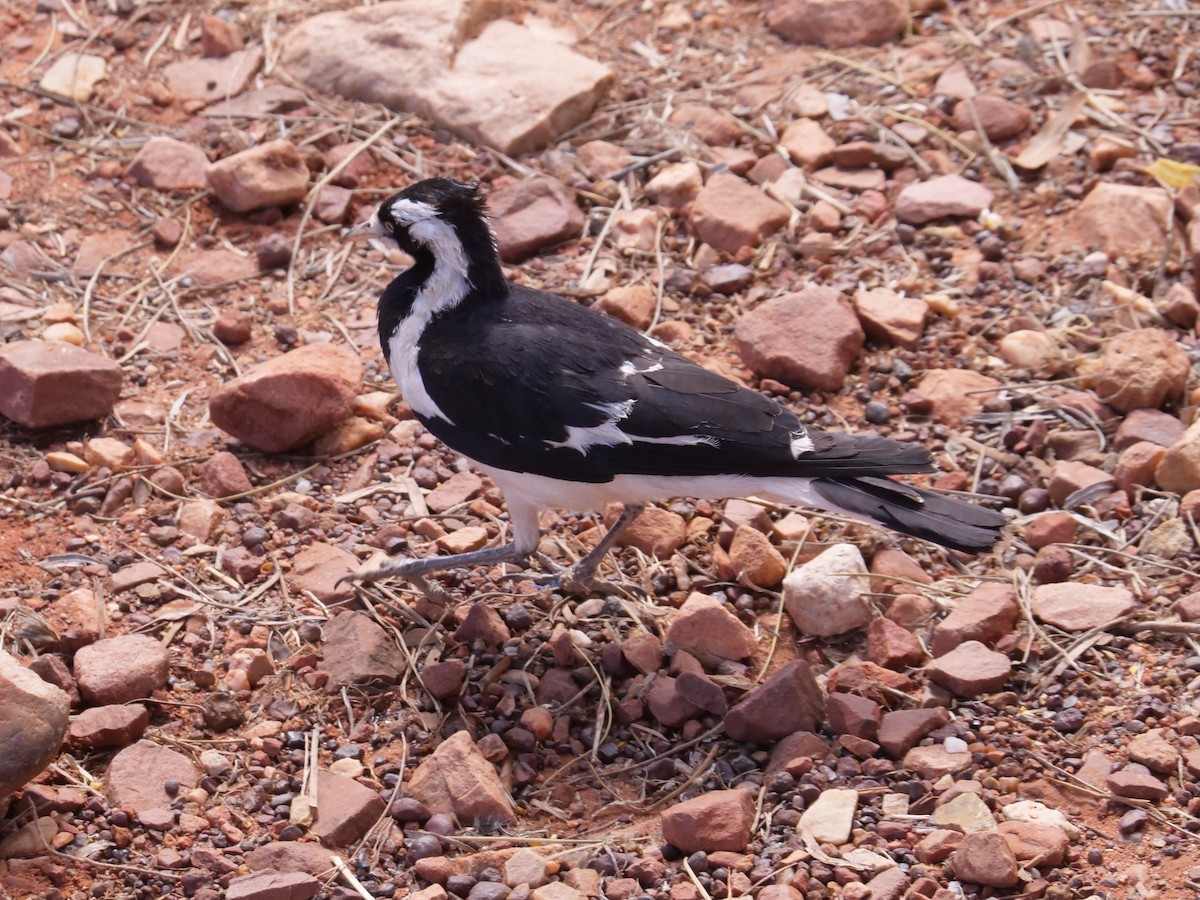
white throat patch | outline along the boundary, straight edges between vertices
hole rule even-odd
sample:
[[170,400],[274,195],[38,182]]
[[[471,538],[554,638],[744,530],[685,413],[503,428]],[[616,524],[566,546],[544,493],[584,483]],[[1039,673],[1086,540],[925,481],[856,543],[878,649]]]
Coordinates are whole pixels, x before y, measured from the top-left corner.
[[465,250],[452,225],[439,217],[436,210],[428,204],[401,198],[390,205],[389,210],[397,222],[406,227],[414,240],[429,249],[434,259],[434,269],[419,291],[409,312],[389,340],[391,371],[404,398],[416,413],[429,417],[437,417],[454,424],[440,409],[428,394],[417,366],[417,357],[421,335],[433,317],[458,305],[470,290],[469,268]]

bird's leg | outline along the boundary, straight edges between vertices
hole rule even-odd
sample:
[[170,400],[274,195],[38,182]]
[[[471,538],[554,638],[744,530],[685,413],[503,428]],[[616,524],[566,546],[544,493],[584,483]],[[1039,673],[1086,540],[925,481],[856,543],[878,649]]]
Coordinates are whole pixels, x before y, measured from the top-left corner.
[[594,576],[602,559],[613,546],[621,533],[645,508],[645,503],[626,503],[617,520],[592,550],[582,558],[557,575],[557,585],[564,591],[575,594],[584,594],[597,590],[598,586]]
[[367,584],[394,577],[409,578],[419,577],[446,570],[509,562],[522,564],[529,554],[520,550],[515,542],[505,545],[457,554],[419,558],[388,559],[374,567],[351,574],[347,579]]
[[345,576],[341,581],[352,581],[368,584],[395,577],[421,580],[426,575],[451,569],[506,563],[523,564],[537,549],[539,534],[537,522],[537,508],[510,503],[510,518],[514,533],[514,540],[504,545],[456,554],[418,558],[394,558],[385,560],[377,565]]

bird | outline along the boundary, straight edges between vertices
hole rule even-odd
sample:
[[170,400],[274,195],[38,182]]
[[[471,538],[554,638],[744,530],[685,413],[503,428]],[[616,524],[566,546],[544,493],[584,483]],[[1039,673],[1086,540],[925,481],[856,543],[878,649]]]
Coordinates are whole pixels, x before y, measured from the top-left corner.
[[376,235],[409,254],[414,262],[387,285],[378,301],[378,331],[384,357],[404,400],[427,431],[490,477],[505,496],[512,536],[509,542],[469,552],[420,558],[391,557],[350,577],[363,584],[397,576],[415,581],[438,571],[506,563],[527,565],[540,545],[539,513],[547,507],[585,513],[620,503],[620,515],[591,552],[548,579],[567,593],[599,591],[598,565],[622,532],[649,504],[682,497],[713,500],[742,497],[830,511],[970,553],[984,552],[996,542],[1007,519],[998,511],[896,480],[891,476],[933,472],[935,466],[928,448],[868,433],[830,432],[801,422],[796,412],[779,402],[693,362],[665,344],[600,311],[505,278],[480,186],[439,176],[417,182],[392,195],[349,235]]

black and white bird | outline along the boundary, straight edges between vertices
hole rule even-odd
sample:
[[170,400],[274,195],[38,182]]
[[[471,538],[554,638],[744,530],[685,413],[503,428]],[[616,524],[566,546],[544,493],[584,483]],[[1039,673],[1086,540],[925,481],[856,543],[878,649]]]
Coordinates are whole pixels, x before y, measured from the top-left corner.
[[415,261],[386,287],[378,304],[378,328],[384,354],[404,398],[424,427],[491,477],[506,497],[513,541],[473,552],[418,559],[391,559],[354,577],[367,583],[391,576],[414,578],[445,569],[508,562],[522,564],[539,548],[539,512],[548,506],[583,513],[619,502],[624,510],[599,545],[557,579],[561,587],[576,592],[589,590],[599,563],[621,531],[648,503],[678,497],[714,499],[751,496],[784,504],[818,508],[873,522],[962,551],[983,552],[995,542],[1005,518],[998,512],[893,480],[889,475],[930,472],[934,467],[926,448],[877,436],[825,432],[801,423],[794,412],[771,399],[693,363],[655,339],[578,303],[505,280],[483,201],[475,186],[439,177],[415,183],[382,203],[371,219],[354,229],[392,240]]

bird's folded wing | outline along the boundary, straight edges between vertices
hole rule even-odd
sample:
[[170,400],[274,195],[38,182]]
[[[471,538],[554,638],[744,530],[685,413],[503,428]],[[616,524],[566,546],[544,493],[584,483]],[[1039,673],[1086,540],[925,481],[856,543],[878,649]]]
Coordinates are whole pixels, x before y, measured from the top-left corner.
[[814,477],[929,471],[929,455],[923,448],[867,435],[835,435],[802,425],[793,413],[776,402],[697,365],[664,346],[617,323],[556,299],[553,304],[532,304],[489,321],[482,317],[433,323],[423,337],[419,362],[427,391],[450,421],[430,420],[427,425],[451,447],[485,465],[573,480],[606,481],[620,473],[671,475],[733,474]]

